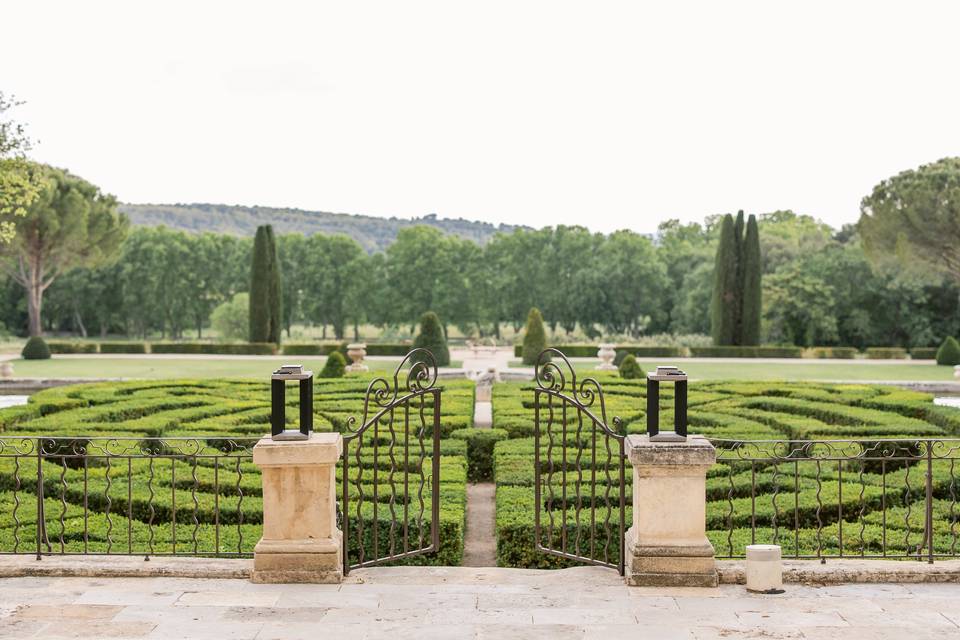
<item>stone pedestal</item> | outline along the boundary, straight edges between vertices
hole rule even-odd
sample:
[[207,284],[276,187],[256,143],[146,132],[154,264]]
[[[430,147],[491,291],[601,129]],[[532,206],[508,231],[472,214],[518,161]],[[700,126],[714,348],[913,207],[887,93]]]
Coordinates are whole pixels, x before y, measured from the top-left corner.
[[629,435],[626,443],[629,459],[633,467],[633,522],[626,536],[626,580],[628,584],[638,586],[683,586],[714,587],[718,584],[713,547],[706,536],[705,524],[706,512],[706,472],[715,463],[715,448],[703,437],[694,435],[681,442],[652,442],[648,435]]
[[312,433],[306,441],[275,441],[269,436],[262,438],[253,449],[253,462],[262,469],[263,499],[263,535],[254,550],[254,565],[251,581],[259,583],[339,583],[342,578],[342,540],[336,519],[336,466],[343,447],[342,435],[335,433]]

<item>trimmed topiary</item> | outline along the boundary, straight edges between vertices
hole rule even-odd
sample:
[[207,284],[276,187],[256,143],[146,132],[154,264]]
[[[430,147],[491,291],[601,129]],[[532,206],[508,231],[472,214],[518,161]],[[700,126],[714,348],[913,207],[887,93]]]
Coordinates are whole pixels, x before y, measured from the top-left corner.
[[[429,350],[435,358],[437,366],[448,366],[450,362],[449,350],[440,320],[436,313],[432,311],[428,311],[421,316],[419,333],[413,343],[413,348],[423,348]],[[426,359],[414,356],[413,361],[421,361]]]
[[346,361],[342,353],[338,351],[333,351],[328,356],[324,366],[318,375],[318,378],[341,378],[345,375],[346,365]]
[[21,353],[22,358],[26,360],[33,360],[48,359],[52,356],[49,349],[43,338],[38,336],[34,336],[29,338]]
[[542,315],[538,308],[530,308],[524,332],[522,355],[522,362],[527,365],[535,365],[540,354],[546,347],[546,341],[545,332]]
[[633,354],[627,354],[623,359],[619,366],[619,373],[621,378],[628,379],[641,379],[645,377],[645,373]]
[[451,439],[467,441],[467,459],[468,465],[467,476],[468,482],[483,482],[493,480],[493,460],[495,443],[508,439],[508,432],[502,429],[480,428],[468,428],[454,430],[450,435]]
[[953,336],[948,336],[939,348],[936,355],[936,360],[938,365],[944,365],[953,366],[960,365],[960,344]]

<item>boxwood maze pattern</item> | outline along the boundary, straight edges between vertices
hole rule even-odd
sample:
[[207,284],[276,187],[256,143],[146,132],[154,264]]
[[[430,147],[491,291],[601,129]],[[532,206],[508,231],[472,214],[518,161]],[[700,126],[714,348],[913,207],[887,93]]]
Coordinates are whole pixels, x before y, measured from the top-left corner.
[[[27,405],[0,410],[0,553],[26,553],[45,553],[125,553],[130,554],[249,555],[260,537],[262,521],[261,477],[251,460],[252,444],[269,430],[270,383],[245,380],[166,380],[151,382],[102,383],[56,388],[34,394]],[[465,443],[449,436],[457,430],[472,427],[473,385],[466,381],[444,381],[440,431],[440,552],[402,561],[420,564],[458,564],[462,555],[466,480]],[[313,427],[319,431],[345,431],[351,419],[362,415],[364,395],[371,376],[316,382]],[[376,465],[380,478],[389,477],[392,461],[363,454],[349,466],[351,496],[361,488],[372,496],[371,472]],[[367,499],[359,512],[367,531],[389,531],[390,521]],[[296,393],[291,395],[286,413],[292,421],[298,413]],[[389,486],[377,494],[388,503],[392,496]],[[399,503],[410,498],[397,492],[392,499]],[[338,468],[338,484],[343,480],[342,466]],[[434,514],[426,514],[427,526]]]
[[[960,532],[960,507],[955,502],[960,489],[960,444],[948,440],[960,433],[960,411],[933,405],[931,395],[885,386],[773,382],[707,382],[690,384],[688,415],[691,433],[705,434],[718,446],[718,462],[707,475],[707,533],[720,557],[742,557],[747,543],[781,543],[785,556],[804,557],[849,556],[930,557],[931,546],[926,531],[932,529],[933,557],[953,556],[960,550],[955,533]],[[494,477],[497,487],[497,553],[500,566],[542,568],[568,566],[568,561],[537,552],[534,516],[537,510],[534,460],[535,382],[497,384],[493,391],[493,423],[510,437],[495,444]],[[567,474],[558,473],[560,462],[553,463],[552,495],[544,490],[541,508],[554,511],[558,520],[584,506],[590,495],[605,493],[607,469],[615,478],[616,470],[604,457],[593,458],[585,440],[576,438],[576,424],[570,424],[566,436],[570,451],[581,450],[580,468],[597,474],[577,473],[576,464],[566,465]],[[597,374],[603,388],[608,418],[620,416],[623,433],[645,432],[646,381],[624,380],[609,374]],[[661,388],[661,422],[672,423],[673,399],[671,388]],[[593,507],[615,522],[619,517],[617,505],[599,501]],[[590,533],[568,518],[565,528],[567,540]],[[632,476],[626,475],[626,521],[631,521]],[[780,441],[761,445],[748,441]],[[890,439],[902,440],[898,444],[882,443]],[[541,442],[541,461],[547,459]]]

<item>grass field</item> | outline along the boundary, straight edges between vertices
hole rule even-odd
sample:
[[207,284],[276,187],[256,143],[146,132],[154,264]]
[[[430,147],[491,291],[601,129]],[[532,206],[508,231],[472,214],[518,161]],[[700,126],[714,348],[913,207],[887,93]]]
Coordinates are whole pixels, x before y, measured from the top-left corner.
[[[268,378],[271,372],[284,362],[293,362],[302,364],[316,374],[323,368],[325,358],[292,356],[259,358],[255,357],[220,358],[213,357],[193,358],[142,357],[138,358],[82,357],[54,357],[48,360],[12,360],[16,377],[43,378],[114,378],[149,379],[186,378]],[[366,360],[371,371],[382,372],[392,371],[399,361],[395,360]],[[451,366],[459,366],[455,361]]]
[[[869,362],[827,362],[819,360],[798,361],[789,363],[757,362],[746,359],[735,362],[693,362],[683,359],[637,359],[645,370],[652,369],[657,365],[669,364],[679,366],[693,378],[700,380],[795,380],[828,381],[955,381],[952,367],[918,363],[881,361]],[[577,373],[593,375],[595,363],[574,362]]]

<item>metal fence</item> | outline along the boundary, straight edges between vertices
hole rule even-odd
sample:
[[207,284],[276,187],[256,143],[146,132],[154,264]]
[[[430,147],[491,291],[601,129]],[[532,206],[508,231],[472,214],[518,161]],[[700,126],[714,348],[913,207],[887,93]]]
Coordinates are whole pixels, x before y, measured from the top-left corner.
[[956,466],[960,455],[960,439],[738,441],[712,440],[717,449],[717,464],[708,475],[708,496],[707,523],[718,557],[743,557],[745,544],[769,543],[782,545],[784,557],[826,559],[830,557],[871,558],[909,558],[931,562],[937,558],[957,558],[960,510],[957,504],[958,482]]
[[56,554],[117,554],[150,556],[173,555],[236,557],[249,556],[259,536],[254,529],[262,522],[259,474],[252,469],[252,449],[258,438],[178,438],[24,436],[0,438],[0,553],[35,553],[37,557]]

